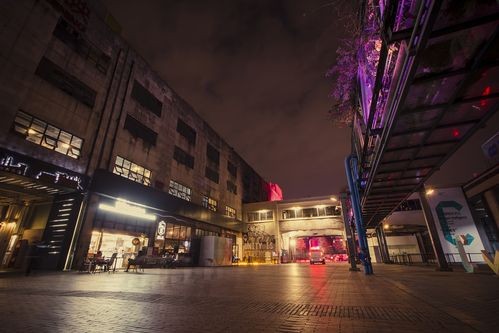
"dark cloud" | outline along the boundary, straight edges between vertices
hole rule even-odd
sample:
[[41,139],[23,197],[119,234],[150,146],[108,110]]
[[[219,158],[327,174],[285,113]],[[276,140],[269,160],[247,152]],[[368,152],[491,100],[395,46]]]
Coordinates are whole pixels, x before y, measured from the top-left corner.
[[266,179],[280,184],[286,198],[325,195],[339,191],[345,182],[343,160],[350,150],[350,130],[334,128],[326,112],[334,102],[328,98],[331,82],[324,78],[324,74],[334,61],[336,48],[340,38],[346,38],[336,8],[325,6],[323,1],[232,1],[136,1],[108,0],[104,2],[123,27],[123,35],[165,80],[232,146]]

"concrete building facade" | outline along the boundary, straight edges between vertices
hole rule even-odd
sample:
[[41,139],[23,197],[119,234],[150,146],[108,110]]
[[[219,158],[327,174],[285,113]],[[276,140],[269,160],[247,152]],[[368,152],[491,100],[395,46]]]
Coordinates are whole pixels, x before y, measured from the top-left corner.
[[[147,249],[149,255],[158,256],[167,250],[183,254],[189,264],[195,264],[199,239],[205,235],[227,237],[242,245],[242,203],[267,200],[266,182],[175,92],[119,34],[119,26],[99,1],[28,0],[0,3],[2,30],[0,37],[0,112],[3,120],[0,124],[0,197],[2,220],[0,226],[0,255],[2,267],[20,267],[30,250],[40,253],[40,267],[48,269],[66,269],[78,267],[84,259],[99,251],[109,258],[115,252],[123,264],[141,249]],[[43,242],[37,247],[32,247],[37,242]]]
[[343,219],[341,215],[341,209],[337,196],[324,196],[300,199],[251,203],[243,205],[243,219],[245,223],[243,237],[243,261],[268,262],[280,258],[281,262],[300,261],[308,261],[308,252],[311,246],[322,247],[328,259],[334,260],[334,255],[346,253]]

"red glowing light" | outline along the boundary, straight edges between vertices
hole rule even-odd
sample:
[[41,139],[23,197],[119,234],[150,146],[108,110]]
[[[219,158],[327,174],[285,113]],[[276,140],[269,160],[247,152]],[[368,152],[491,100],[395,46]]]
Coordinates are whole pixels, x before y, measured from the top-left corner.
[[452,135],[454,138],[458,138],[460,135],[460,131],[457,129],[453,129],[452,131]]
[[[484,97],[489,95],[491,91],[491,87],[490,86],[486,86],[481,95]],[[480,101],[480,105],[481,107],[485,107],[487,104],[487,100],[485,99]]]

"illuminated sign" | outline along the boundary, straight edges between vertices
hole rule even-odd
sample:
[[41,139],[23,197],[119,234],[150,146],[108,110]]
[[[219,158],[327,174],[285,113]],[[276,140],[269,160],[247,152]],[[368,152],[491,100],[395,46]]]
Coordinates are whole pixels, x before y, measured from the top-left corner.
[[143,219],[152,221],[156,220],[156,215],[146,213],[145,208],[136,205],[124,199],[118,198],[115,202],[114,206],[102,203],[99,205],[99,209],[117,214],[129,216]]
[[160,221],[158,224],[157,232],[156,235],[156,239],[160,240],[164,240],[165,238],[166,228],[166,224],[164,221]]
[[11,173],[15,173],[21,175],[25,175],[28,170],[28,165],[24,163],[14,163],[14,159],[12,156],[8,156],[1,159],[0,160],[0,170],[11,172]]
[[84,190],[86,181],[86,177],[77,173],[73,172],[39,160],[0,148],[0,171],[2,171],[38,180],[48,184],[54,184],[63,187],[78,190]]

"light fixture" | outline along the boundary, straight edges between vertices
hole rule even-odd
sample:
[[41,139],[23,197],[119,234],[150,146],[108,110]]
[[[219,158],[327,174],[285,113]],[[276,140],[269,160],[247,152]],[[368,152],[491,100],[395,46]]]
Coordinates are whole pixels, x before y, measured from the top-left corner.
[[330,200],[334,202],[337,202],[338,201],[337,198],[334,197],[330,197]]
[[29,128],[27,132],[28,132],[28,134],[32,135],[38,133],[33,129]]
[[118,198],[115,202],[114,206],[103,203],[99,204],[99,209],[110,212],[123,215],[130,216],[152,221],[156,220],[156,216],[152,214],[147,214],[145,208],[139,207],[128,201],[124,199]]
[[384,224],[383,227],[385,229],[389,229],[389,224]]
[[433,194],[434,193],[434,189],[432,188],[428,188],[427,190],[426,188],[425,194],[428,196]]

